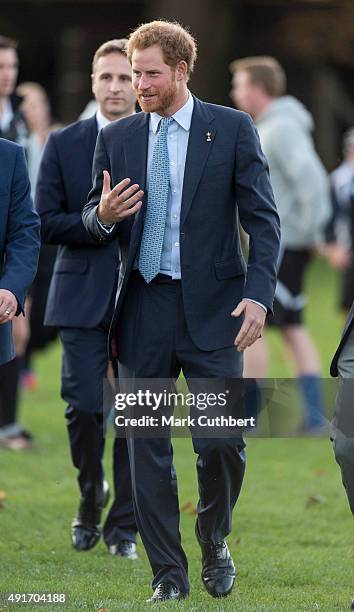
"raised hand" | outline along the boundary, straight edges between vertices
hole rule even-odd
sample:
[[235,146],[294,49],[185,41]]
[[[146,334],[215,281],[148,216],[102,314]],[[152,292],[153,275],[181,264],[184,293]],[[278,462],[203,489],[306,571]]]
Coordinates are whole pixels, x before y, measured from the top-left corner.
[[145,193],[140,188],[138,184],[134,184],[129,187],[131,179],[127,178],[123,180],[111,190],[111,179],[108,171],[103,170],[103,185],[100,203],[97,210],[98,218],[103,225],[112,225],[120,222],[137,212],[141,207],[142,203],[141,199]]

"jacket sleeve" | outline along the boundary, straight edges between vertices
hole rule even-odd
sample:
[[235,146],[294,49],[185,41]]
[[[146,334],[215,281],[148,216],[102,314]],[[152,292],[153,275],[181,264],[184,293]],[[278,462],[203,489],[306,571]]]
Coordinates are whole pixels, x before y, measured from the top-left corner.
[[6,289],[10,291],[16,296],[18,303],[18,310],[16,314],[23,312],[26,293],[36,274],[40,247],[40,220],[33,207],[30,184],[23,149],[18,146],[11,186],[10,201],[7,224],[4,273],[0,280],[0,289]]
[[105,232],[100,226],[97,219],[97,210],[101,197],[103,185],[103,170],[107,170],[111,174],[109,158],[105,146],[103,130],[101,130],[98,135],[94,156],[92,173],[93,187],[88,196],[88,201],[82,212],[82,217],[83,223],[87,231],[94,240],[101,243],[111,242],[116,239],[119,231],[119,224],[117,224],[111,232]]
[[330,218],[332,208],[330,198],[330,188],[328,176],[319,157],[316,152],[308,135],[303,133],[292,121],[285,122],[275,130],[272,139],[273,155],[281,171],[288,181],[289,189],[293,195],[301,221],[302,231],[308,242],[315,244],[324,240],[326,225]]
[[86,231],[83,225],[80,212],[67,212],[67,206],[66,197],[61,165],[55,140],[55,133],[49,135],[49,137],[44,150],[41,162],[36,190],[36,196],[35,201],[36,209],[40,215],[42,223],[42,241],[48,244],[58,244],[80,246],[85,246],[95,244]]
[[239,214],[240,223],[249,236],[249,253],[246,282],[243,297],[259,302],[268,308],[268,312],[272,312],[272,308],[276,283],[276,273],[280,244],[280,223],[269,178],[268,164],[262,151],[257,131],[250,117],[244,113],[242,117],[237,141],[235,178],[236,198]]

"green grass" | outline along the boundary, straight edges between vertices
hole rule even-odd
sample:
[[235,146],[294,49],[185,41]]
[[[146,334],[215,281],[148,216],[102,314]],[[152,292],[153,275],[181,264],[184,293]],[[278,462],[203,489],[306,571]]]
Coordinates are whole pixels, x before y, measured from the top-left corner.
[[[234,513],[234,529],[228,540],[238,571],[237,585],[228,600],[212,600],[203,589],[200,579],[200,556],[193,532],[195,517],[193,511],[182,512],[181,531],[190,566],[191,594],[187,602],[157,608],[195,611],[215,610],[264,611],[346,611],[354,594],[353,571],[354,562],[353,523],[328,439],[253,439],[248,440],[246,477],[240,498]],[[0,455],[0,488],[7,495],[0,513],[0,592],[66,592],[67,598],[66,611],[106,609],[110,612],[148,609],[145,599],[150,595],[151,572],[142,546],[139,541],[139,561],[133,562],[111,557],[101,542],[89,553],[78,553],[70,547],[70,522],[77,505],[77,488],[70,460],[63,414],[64,406],[59,397],[59,345],[37,359],[40,386],[37,391],[28,392],[23,396],[22,421],[35,433],[38,451],[18,453],[2,451]],[[341,321],[335,307],[336,276],[318,261],[310,271],[308,282],[311,293],[307,318],[322,355],[324,375],[340,333]],[[174,444],[181,506],[196,503],[195,457],[189,440],[177,439]],[[271,375],[290,376],[292,372],[276,333],[270,332],[273,359]],[[110,478],[110,440],[108,440],[106,458],[107,474]],[[56,606],[44,606],[44,610],[61,610]],[[21,605],[9,609],[21,610]]]

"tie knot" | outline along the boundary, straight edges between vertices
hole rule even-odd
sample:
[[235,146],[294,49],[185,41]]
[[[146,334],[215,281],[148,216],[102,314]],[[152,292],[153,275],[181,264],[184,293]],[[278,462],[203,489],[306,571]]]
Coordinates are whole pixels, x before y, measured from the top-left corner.
[[166,131],[173,120],[173,117],[163,117],[160,121],[159,131]]

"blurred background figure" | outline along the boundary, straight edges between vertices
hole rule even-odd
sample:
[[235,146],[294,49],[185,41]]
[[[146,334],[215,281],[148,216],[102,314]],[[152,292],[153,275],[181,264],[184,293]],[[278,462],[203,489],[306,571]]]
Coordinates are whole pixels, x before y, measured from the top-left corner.
[[[29,298],[26,305],[26,314],[28,318],[29,328],[28,341],[22,353],[23,357],[21,365],[21,385],[26,388],[34,388],[37,384],[37,377],[32,367],[32,356],[34,352],[45,349],[59,335],[56,327],[48,327],[43,325],[45,308],[57,250],[56,246],[43,244],[41,248],[37,274],[34,282],[30,290]],[[33,200],[35,195],[38,173],[44,147],[49,134],[56,126],[52,126],[51,112],[49,100],[45,90],[39,83],[31,82],[23,82],[17,87],[16,92],[21,100],[20,109],[26,121],[29,133],[26,142],[26,153]]]
[[340,308],[346,318],[354,299],[354,128],[350,128],[343,136],[343,161],[330,175],[332,203],[332,216],[326,232],[327,243],[325,252],[332,267],[342,272],[342,283],[340,299]]
[[[274,314],[269,323],[279,329],[293,359],[305,407],[304,431],[313,431],[324,426],[324,403],[320,373],[320,361],[318,353],[303,321],[303,310],[306,300],[303,290],[304,278],[312,253],[323,240],[324,228],[330,214],[329,188],[326,172],[314,148],[312,137],[313,120],[306,108],[294,97],[285,95],[286,87],[286,77],[283,69],[275,58],[259,56],[235,60],[230,67],[233,74],[231,97],[237,107],[249,113],[254,119],[258,129],[263,150],[268,160],[272,185],[281,222],[282,242],[280,257],[278,263],[278,279],[274,305]],[[245,377],[261,378],[266,376],[268,367],[267,343],[263,337],[245,351]]]
[[24,145],[28,135],[27,127],[23,115],[20,110],[21,98],[14,93],[18,75],[18,65],[17,42],[9,38],[0,35],[0,137],[16,142],[20,144]]
[[49,100],[45,90],[39,83],[31,82],[22,82],[16,89],[17,96],[20,101],[20,110],[26,122],[28,131],[26,138],[26,148],[28,169],[31,185],[32,196],[34,195],[39,167],[43,149],[51,128],[51,114]]

